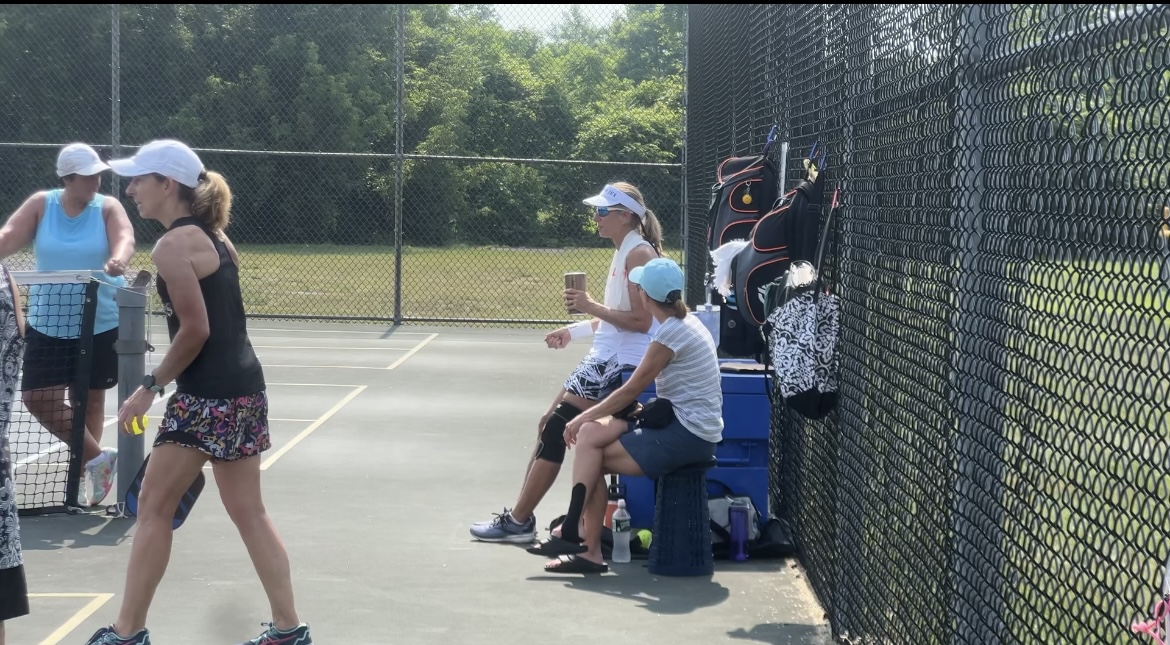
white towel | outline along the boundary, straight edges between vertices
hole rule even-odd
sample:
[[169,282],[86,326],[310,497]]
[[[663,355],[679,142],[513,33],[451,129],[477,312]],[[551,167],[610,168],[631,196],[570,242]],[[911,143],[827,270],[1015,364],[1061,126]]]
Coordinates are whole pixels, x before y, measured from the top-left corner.
[[713,279],[716,290],[725,298],[730,295],[734,287],[731,282],[731,263],[734,257],[750,244],[748,240],[732,240],[722,245],[710,253],[714,266],[714,274]]

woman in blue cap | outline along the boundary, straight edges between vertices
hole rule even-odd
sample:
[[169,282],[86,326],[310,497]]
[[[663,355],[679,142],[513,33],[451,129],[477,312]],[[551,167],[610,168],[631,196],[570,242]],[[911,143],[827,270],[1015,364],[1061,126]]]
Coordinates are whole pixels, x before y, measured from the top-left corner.
[[[722,396],[718,358],[714,339],[698,317],[690,315],[682,297],[684,275],[677,262],[660,257],[630,271],[629,282],[638,286],[639,297],[659,324],[644,356],[629,380],[606,398],[570,421],[565,428],[565,444],[576,449],[570,505],[559,536],[543,542],[541,552],[560,557],[545,565],[548,572],[579,573],[603,572],[607,570],[600,549],[602,521],[607,503],[606,490],[597,485],[607,473],[655,478],[687,464],[714,459],[716,445],[723,439]],[[629,407],[653,380],[659,404],[643,409],[633,422],[611,416]],[[583,514],[588,515],[586,536],[579,535],[579,523]]]

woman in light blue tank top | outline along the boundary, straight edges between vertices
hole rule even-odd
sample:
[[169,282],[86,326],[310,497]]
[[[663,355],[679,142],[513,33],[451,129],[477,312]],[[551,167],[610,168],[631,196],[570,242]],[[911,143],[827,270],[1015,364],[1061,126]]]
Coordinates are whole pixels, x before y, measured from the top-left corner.
[[[0,229],[0,261],[32,243],[36,271],[90,271],[99,282],[85,410],[86,430],[81,448],[87,474],[80,483],[77,505],[87,506],[101,502],[110,491],[116,467],[117,450],[101,447],[106,391],[117,386],[118,359],[114,344],[117,339],[118,313],[115,298],[116,288],[125,286],[124,274],[135,250],[134,232],[126,211],[116,198],[99,193],[102,172],[109,169],[90,146],[72,143],[60,151],[56,169],[64,188],[39,191],[28,197]],[[69,446],[73,415],[70,393],[75,384],[75,365],[80,356],[80,342],[85,284],[32,284],[28,286],[28,309],[21,398],[31,414],[61,441]]]

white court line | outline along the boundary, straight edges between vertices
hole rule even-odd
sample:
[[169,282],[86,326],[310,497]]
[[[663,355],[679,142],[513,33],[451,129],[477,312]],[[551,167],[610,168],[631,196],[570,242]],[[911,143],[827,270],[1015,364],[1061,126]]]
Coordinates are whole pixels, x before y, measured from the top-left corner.
[[358,385],[341,384],[299,383],[273,382],[268,382],[267,385],[272,386],[283,386],[306,387],[333,387],[350,388],[363,387]]
[[344,365],[315,365],[293,364],[271,364],[265,363],[264,368],[292,368],[315,369],[351,369],[384,370],[388,368],[380,367]]
[[439,335],[436,333],[432,333],[425,339],[420,342],[406,354],[402,356],[397,360],[386,368],[388,370],[392,370],[399,366],[423,347],[436,338]]
[[349,330],[327,330],[305,329],[293,329],[277,328],[255,327],[249,326],[247,331],[267,331],[282,332],[315,333],[352,334],[375,335],[387,335],[391,336],[398,335],[429,335],[426,332],[392,331],[393,332],[381,331]]
[[269,456],[260,466],[261,471],[266,470],[277,460],[297,444],[318,428],[369,386],[363,385],[357,387],[341,400],[291,440]]
[[539,339],[527,341],[502,341],[486,340],[456,339],[448,338],[438,342],[445,344],[461,344],[484,345],[519,345],[539,347],[543,347],[543,337]]
[[[353,351],[381,350],[396,351],[408,351],[410,348],[369,346],[367,347],[345,347],[323,346],[289,346],[281,345],[277,346],[257,345],[251,347],[258,349],[322,350]],[[170,345],[163,344],[153,345],[156,349],[162,347],[169,347]]]

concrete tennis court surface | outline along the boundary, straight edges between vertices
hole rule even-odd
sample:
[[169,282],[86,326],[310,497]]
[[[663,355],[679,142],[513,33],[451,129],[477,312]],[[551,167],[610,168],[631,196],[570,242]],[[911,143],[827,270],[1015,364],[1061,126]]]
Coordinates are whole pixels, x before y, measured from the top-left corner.
[[[542,559],[514,546],[473,542],[467,527],[514,502],[536,434],[536,422],[587,344],[556,351],[544,347],[542,330],[292,323],[253,319],[249,326],[269,384],[274,448],[263,456],[265,502],[291,554],[299,613],[311,625],[317,645],[455,644],[491,639],[601,643],[621,641],[647,644],[742,642],[809,644],[830,643],[822,612],[795,561],[719,562],[711,579],[661,578],[649,575],[642,560],[612,567],[605,576],[545,574]],[[22,517],[22,537],[33,614],[8,623],[8,643],[18,645],[78,644],[117,616],[134,528],[133,520],[107,518],[101,508],[91,514]],[[175,533],[171,561],[152,608],[149,624],[155,645],[233,645],[255,636],[270,617],[265,596],[208,470],[207,486],[187,523]],[[571,456],[555,487],[536,513],[541,530],[567,507]],[[160,352],[148,357],[148,370],[159,362],[168,342],[162,322],[155,320],[151,340]],[[112,423],[101,443],[117,445]],[[106,407],[108,419],[117,412],[113,396]],[[157,404],[150,415],[155,423],[163,409]]]

